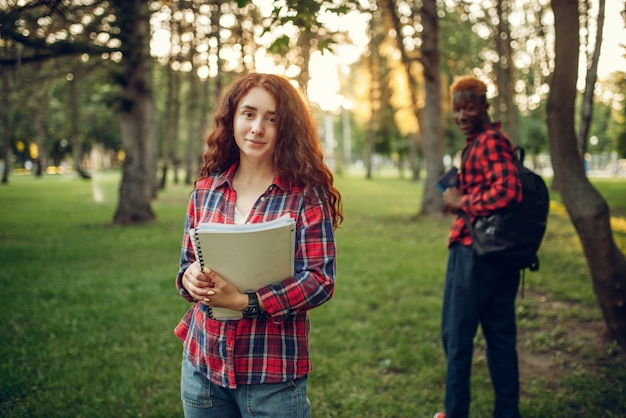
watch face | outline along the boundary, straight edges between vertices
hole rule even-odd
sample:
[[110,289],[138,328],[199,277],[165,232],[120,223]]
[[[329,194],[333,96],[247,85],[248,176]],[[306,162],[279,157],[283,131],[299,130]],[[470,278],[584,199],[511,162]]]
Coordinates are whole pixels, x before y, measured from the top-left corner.
[[259,312],[259,308],[256,306],[248,306],[243,312],[243,316],[247,318],[254,318],[258,316]]

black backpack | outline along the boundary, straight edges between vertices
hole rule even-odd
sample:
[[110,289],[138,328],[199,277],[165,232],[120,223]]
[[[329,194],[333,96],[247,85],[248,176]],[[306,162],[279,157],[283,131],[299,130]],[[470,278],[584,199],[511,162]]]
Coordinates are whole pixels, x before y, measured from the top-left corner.
[[522,188],[522,199],[520,203],[510,208],[479,218],[470,227],[468,217],[462,213],[464,219],[469,227],[472,238],[472,248],[478,256],[485,257],[497,264],[517,269],[529,269],[534,272],[539,269],[538,251],[546,230],[550,199],[548,189],[542,177],[523,165],[525,150],[519,146],[514,149],[517,156],[516,165]]

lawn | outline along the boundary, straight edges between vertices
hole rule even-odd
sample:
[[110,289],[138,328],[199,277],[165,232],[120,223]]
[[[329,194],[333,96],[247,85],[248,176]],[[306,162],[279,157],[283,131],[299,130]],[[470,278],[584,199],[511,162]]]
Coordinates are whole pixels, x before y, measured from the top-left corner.
[[[155,223],[120,228],[111,224],[118,196],[119,176],[115,173],[97,173],[91,182],[69,176],[13,177],[0,191],[0,417],[182,417],[178,393],[181,346],[172,331],[189,304],[177,295],[174,284],[189,186],[171,185],[154,201]],[[308,384],[314,417],[428,417],[442,409],[445,365],[439,334],[440,312],[445,269],[447,232],[452,218],[432,219],[417,217],[423,185],[392,177],[365,179],[338,175],[337,184],[344,196],[345,224],[337,231],[338,271],[335,297],[311,313],[314,370]],[[541,253],[541,271],[526,274],[524,292],[518,299],[519,347],[522,382],[521,414],[525,417],[626,417],[626,356],[616,345],[602,339],[603,324],[578,239],[562,208],[555,204]],[[484,340],[478,335],[472,380],[472,417],[489,417],[493,400],[484,354]],[[626,181],[604,180],[596,183],[616,214],[626,214]],[[624,242],[626,231],[616,229],[617,242]]]

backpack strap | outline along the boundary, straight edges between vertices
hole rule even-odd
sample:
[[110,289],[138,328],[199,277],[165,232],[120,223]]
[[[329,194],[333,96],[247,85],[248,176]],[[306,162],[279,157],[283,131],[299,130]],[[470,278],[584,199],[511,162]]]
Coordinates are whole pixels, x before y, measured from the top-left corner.
[[513,149],[513,151],[516,157],[522,165],[523,165],[525,158],[525,150],[523,147],[519,146],[515,146]]

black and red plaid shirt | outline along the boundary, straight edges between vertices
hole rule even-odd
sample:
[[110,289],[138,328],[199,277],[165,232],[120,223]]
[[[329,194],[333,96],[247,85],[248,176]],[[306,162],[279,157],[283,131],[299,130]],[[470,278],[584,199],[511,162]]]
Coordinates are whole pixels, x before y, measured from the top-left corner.
[[[501,122],[494,122],[490,128],[472,137],[468,137],[463,152],[463,161],[459,178],[462,196],[461,201],[461,210],[467,214],[472,223],[477,216],[484,216],[509,206],[520,201],[522,197],[521,184],[514,163],[516,157],[511,144],[505,133],[501,131]],[[471,238],[462,216],[457,216],[452,225],[449,235],[448,246],[457,241],[466,246],[471,245]]]

